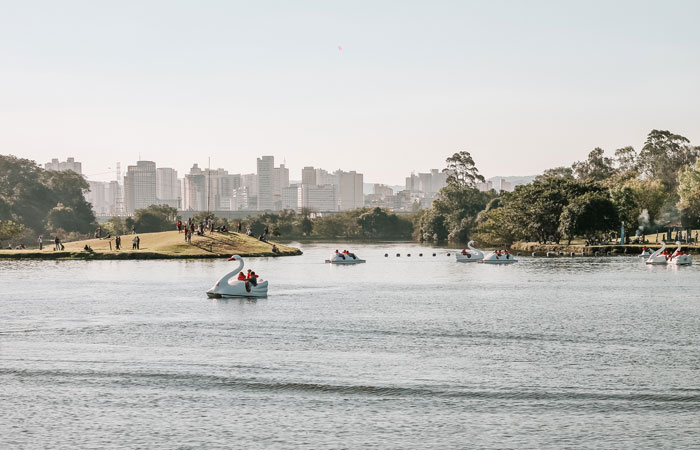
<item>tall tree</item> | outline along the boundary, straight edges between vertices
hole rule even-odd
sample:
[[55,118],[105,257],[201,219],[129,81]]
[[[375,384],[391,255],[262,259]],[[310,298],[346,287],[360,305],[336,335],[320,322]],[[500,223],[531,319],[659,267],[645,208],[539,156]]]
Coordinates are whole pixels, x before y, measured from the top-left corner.
[[639,155],[639,166],[642,172],[649,177],[659,179],[669,191],[675,191],[678,184],[678,176],[681,169],[695,163],[700,156],[700,147],[692,146],[687,138],[664,130],[651,130]]
[[682,220],[685,226],[694,227],[700,226],[700,161],[698,161],[695,166],[688,166],[682,171],[679,177],[679,186],[678,190],[679,196],[678,209],[680,210]]
[[604,156],[604,150],[598,147],[589,153],[588,158],[584,161],[575,162],[572,166],[572,168],[576,176],[579,180],[590,181],[601,181],[606,179],[611,176],[614,172],[613,162],[611,158]]
[[484,177],[480,174],[470,153],[466,151],[462,151],[454,154],[446,159],[447,167],[442,171],[448,174],[447,183],[451,185],[455,185],[461,187],[469,187],[474,188],[477,182],[485,182]]

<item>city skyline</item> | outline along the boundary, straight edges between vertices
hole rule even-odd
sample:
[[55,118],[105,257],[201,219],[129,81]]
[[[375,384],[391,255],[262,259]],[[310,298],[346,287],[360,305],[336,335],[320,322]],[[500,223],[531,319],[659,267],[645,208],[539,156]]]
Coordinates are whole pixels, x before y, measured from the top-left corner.
[[414,2],[400,6],[377,2],[282,4],[267,5],[236,2],[216,2],[201,6],[156,1],[113,4],[39,1],[8,3],[0,20],[0,92],[1,148],[8,153],[42,162],[58,155],[73,156],[84,163],[87,175],[114,171],[113,161],[155,160],[179,171],[187,170],[195,154],[201,167],[209,155],[218,167],[234,167],[243,174],[256,171],[253,155],[273,154],[293,172],[301,171],[304,160],[321,167],[354,167],[368,180],[400,185],[405,173],[443,166],[445,158],[458,151],[469,150],[484,176],[534,174],[581,159],[596,146],[610,152],[630,144],[638,150],[650,129],[666,129],[700,142],[700,62],[696,55],[700,38],[694,31],[700,3],[685,1],[658,3],[645,1],[591,2],[575,5],[550,2],[440,2],[429,6]]

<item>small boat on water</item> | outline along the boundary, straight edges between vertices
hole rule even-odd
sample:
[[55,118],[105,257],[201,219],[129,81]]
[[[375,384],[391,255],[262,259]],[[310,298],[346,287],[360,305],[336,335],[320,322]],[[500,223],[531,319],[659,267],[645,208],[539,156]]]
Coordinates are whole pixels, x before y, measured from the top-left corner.
[[480,250],[473,247],[474,242],[473,240],[468,242],[467,246],[468,250],[464,249],[460,252],[455,253],[457,263],[458,262],[476,262],[480,261],[484,259],[484,253]]
[[676,241],[677,248],[672,255],[669,256],[668,260],[668,264],[675,265],[692,265],[692,256],[686,252],[682,252],[682,245],[680,241]]
[[496,250],[498,251],[493,251],[486,254],[481,262],[487,264],[510,264],[518,262],[508,250]]
[[668,263],[667,256],[665,252],[666,246],[665,242],[661,241],[661,248],[652,253],[646,260],[645,263],[651,265],[664,265]]
[[652,252],[650,248],[644,247],[642,249],[642,253],[637,257],[647,259],[652,255]]
[[242,257],[238,255],[234,255],[227,261],[238,261],[239,264],[237,268],[220,278],[213,287],[209,289],[206,293],[209,298],[255,297],[266,297],[268,290],[268,281],[257,280],[257,276],[253,276],[257,284],[254,284],[244,276],[240,279],[233,277],[241,272],[244,266],[244,262]]
[[365,263],[366,261],[358,257],[354,253],[346,251],[340,252],[337,249],[330,259],[325,260],[325,263],[341,265],[349,265],[356,264]]

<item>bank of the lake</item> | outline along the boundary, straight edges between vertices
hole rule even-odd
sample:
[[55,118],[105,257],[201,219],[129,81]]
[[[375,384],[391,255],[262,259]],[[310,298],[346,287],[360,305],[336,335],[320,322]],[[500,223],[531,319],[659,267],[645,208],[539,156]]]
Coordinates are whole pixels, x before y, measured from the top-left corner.
[[[116,260],[153,259],[209,259],[238,254],[245,257],[259,257],[292,256],[302,254],[298,248],[270,241],[266,242],[238,233],[206,233],[202,236],[192,235],[191,243],[185,242],[185,234],[175,231],[144,233],[121,236],[122,248],[117,251],[114,237],[109,238],[91,239],[64,243],[65,250],[55,251],[53,241],[45,240],[43,249],[0,250],[0,259],[45,259],[50,260],[61,259]],[[133,249],[132,241],[136,235],[140,238],[139,249]],[[84,251],[86,245],[91,248],[92,252]],[[272,251],[274,244],[278,248],[277,252]]]
[[[542,244],[534,242],[516,242],[511,245],[511,250],[528,254],[534,253],[538,256],[554,253],[555,254],[562,253],[566,255],[572,253],[580,255],[593,256],[597,254],[604,255],[609,253],[613,255],[636,255],[641,253],[643,247],[650,248],[654,250],[661,248],[661,244],[607,245],[590,245],[574,244],[570,245],[564,244]],[[700,248],[696,245],[683,245],[683,250],[693,254],[699,254]],[[672,250],[676,248],[675,243],[667,244],[667,248]]]

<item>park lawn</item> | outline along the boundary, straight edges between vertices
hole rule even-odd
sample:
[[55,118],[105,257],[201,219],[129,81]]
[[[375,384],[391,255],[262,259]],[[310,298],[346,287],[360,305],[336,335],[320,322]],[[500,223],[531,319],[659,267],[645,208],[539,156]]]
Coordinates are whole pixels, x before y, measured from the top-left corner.
[[[113,238],[91,239],[64,243],[65,250],[55,253],[53,240],[46,240],[42,252],[37,248],[22,250],[0,250],[0,257],[21,257],[24,253],[28,256],[40,258],[43,254],[49,257],[54,256],[58,253],[73,255],[77,253],[88,253],[83,250],[86,243],[94,251],[96,256],[103,256],[125,254],[138,258],[138,254],[148,255],[152,257],[202,257],[229,256],[235,254],[243,256],[270,256],[293,255],[302,254],[299,250],[293,247],[275,243],[280,252],[276,254],[272,252],[272,242],[266,243],[252,237],[237,233],[207,233],[203,236],[193,235],[191,244],[184,241],[185,234],[177,231],[166,231],[168,232],[142,233],[122,236],[122,250],[116,251]],[[132,240],[135,235],[140,237],[140,250],[132,250]]]

